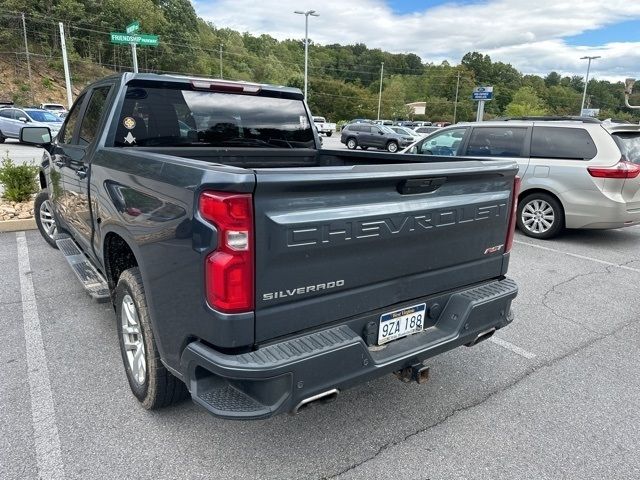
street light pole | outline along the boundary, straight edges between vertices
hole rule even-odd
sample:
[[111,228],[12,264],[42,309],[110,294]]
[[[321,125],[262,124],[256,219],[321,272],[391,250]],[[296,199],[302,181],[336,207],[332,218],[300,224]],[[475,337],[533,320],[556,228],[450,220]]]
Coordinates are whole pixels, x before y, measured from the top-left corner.
[[384,62],[382,62],[381,65],[380,84],[379,91],[378,108],[377,115],[377,119],[380,120],[381,103],[381,99],[383,82]]
[[304,95],[306,101],[309,94],[307,94],[308,84],[308,16],[314,16],[316,17],[320,15],[314,10],[301,11],[297,10],[293,12],[296,14],[305,15],[305,53],[304,76]]
[[600,56],[585,56],[580,58],[581,60],[586,59],[588,59],[588,64],[584,88],[582,100],[580,112],[581,116],[584,109],[588,82],[589,78],[590,66],[592,60],[597,59],[602,57]]

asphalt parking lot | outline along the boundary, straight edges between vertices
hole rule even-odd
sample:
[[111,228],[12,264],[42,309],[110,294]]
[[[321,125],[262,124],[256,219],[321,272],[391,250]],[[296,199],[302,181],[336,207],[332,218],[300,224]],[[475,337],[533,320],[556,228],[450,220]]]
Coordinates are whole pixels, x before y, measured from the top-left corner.
[[399,479],[640,478],[640,314],[637,286],[640,280],[640,227],[622,230],[598,232],[571,232],[552,242],[533,241],[518,234],[509,274],[519,283],[520,293],[514,304],[516,320],[489,341],[449,352],[431,360],[431,379],[426,385],[404,384],[390,375],[342,393],[336,402],[292,416],[286,415],[263,421],[237,422],[214,419],[190,401],[161,411],[145,412],[130,393],[121,362],[112,307],[95,303],[86,295],[59,253],[48,246],[35,231],[0,234],[0,327],[3,333],[0,356],[0,479],[62,478],[77,479],[115,478],[302,479]]

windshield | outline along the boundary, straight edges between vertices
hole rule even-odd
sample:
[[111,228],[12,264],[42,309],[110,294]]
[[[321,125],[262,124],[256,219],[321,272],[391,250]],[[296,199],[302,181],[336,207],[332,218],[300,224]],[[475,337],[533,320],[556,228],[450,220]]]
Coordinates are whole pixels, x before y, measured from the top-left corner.
[[325,123],[326,121],[324,117],[320,117],[316,116],[317,117],[313,117],[313,121],[316,122],[321,123]]
[[65,110],[64,106],[57,104],[44,104],[43,107],[44,108],[48,110],[57,110],[55,111],[61,110]]
[[194,90],[177,86],[147,87],[129,86],[120,112],[114,145],[122,147],[149,146],[160,146],[173,147],[184,146],[286,148],[311,148],[315,147],[313,131],[302,100]]
[[635,163],[640,164],[640,132],[617,132],[612,134],[617,141],[622,153],[628,161]]
[[62,119],[54,115],[49,112],[40,110],[26,110],[26,112],[32,120],[39,122],[46,122],[61,123]]

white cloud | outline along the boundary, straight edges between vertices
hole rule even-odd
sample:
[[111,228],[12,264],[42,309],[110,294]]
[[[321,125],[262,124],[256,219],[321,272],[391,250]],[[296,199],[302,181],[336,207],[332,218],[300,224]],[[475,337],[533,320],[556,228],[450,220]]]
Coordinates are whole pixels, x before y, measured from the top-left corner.
[[197,1],[195,7],[199,15],[219,26],[257,34],[266,33],[280,39],[304,37],[304,20],[302,16],[293,14],[294,10],[316,9],[321,15],[309,19],[310,39],[321,44],[339,43],[344,44],[363,43],[370,47],[398,53],[416,53],[425,61],[440,61],[444,59],[456,64],[467,51],[478,51],[491,55],[492,59],[510,63],[525,73],[545,74],[552,70],[567,74],[584,74],[586,64],[578,58],[585,55],[603,55],[591,65],[593,74],[599,78],[621,80],[626,76],[640,77],[640,42],[609,43],[596,47],[569,46],[563,38],[617,23],[640,18],[640,1],[620,0],[488,0],[481,4],[461,5],[451,3],[404,15],[395,14],[383,0],[324,0],[320,3],[316,0],[210,0],[205,3]]

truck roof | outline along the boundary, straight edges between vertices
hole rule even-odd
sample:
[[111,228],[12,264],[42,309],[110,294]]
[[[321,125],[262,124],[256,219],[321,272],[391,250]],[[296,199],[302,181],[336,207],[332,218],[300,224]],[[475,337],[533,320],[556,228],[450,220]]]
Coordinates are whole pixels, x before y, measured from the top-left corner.
[[239,81],[193,76],[187,75],[169,74],[137,73],[126,72],[113,75],[106,78],[122,77],[122,82],[126,84],[134,81],[172,83],[190,83],[198,81],[203,82],[219,83],[225,85],[254,86],[259,88],[261,93],[270,96],[279,96],[296,99],[303,100],[304,96],[301,90],[297,88],[276,85]]

